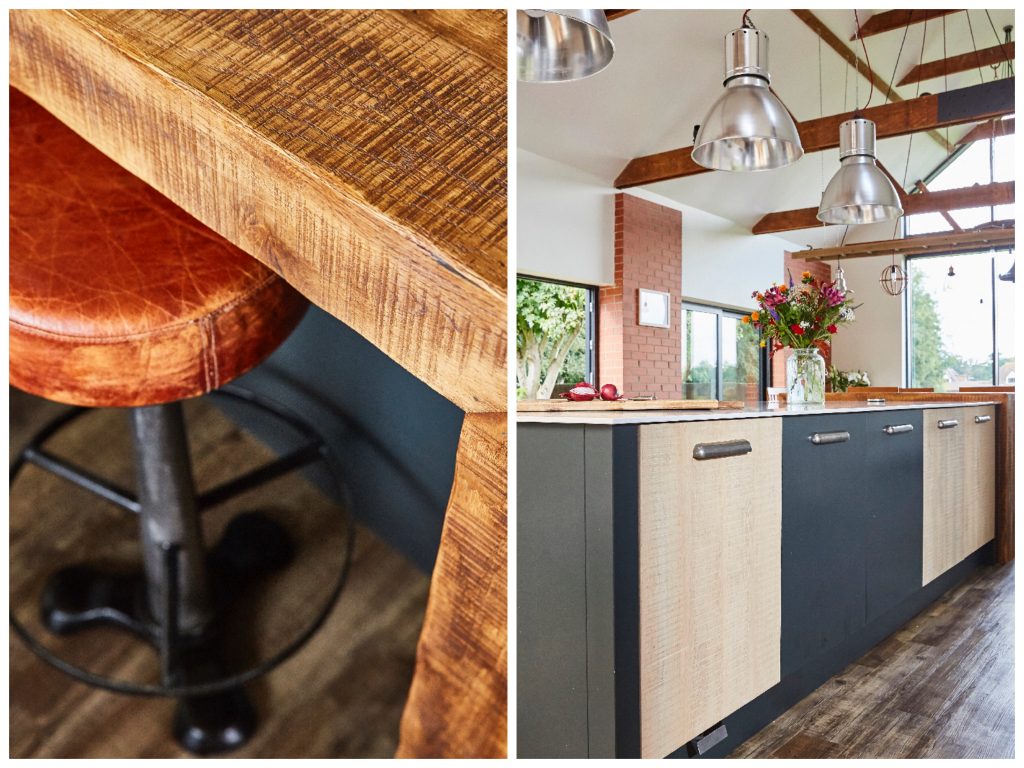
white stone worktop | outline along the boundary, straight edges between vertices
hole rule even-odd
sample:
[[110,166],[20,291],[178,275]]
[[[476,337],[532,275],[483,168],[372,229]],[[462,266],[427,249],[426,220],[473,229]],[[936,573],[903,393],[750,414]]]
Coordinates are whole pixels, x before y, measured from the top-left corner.
[[766,402],[748,404],[742,409],[687,410],[609,411],[587,411],[523,412],[517,413],[517,423],[618,425],[641,424],[787,416],[798,416],[898,410],[971,407],[999,404],[995,401],[925,401],[915,402],[894,400],[887,403],[866,403],[862,401],[836,401],[825,405],[800,408],[772,405]]

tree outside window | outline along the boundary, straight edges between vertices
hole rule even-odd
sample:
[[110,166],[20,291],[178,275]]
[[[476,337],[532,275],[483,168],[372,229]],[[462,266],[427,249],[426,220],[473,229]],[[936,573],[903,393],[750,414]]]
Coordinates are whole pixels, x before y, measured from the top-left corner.
[[588,295],[591,289],[532,279],[518,278],[516,294],[517,319],[516,336],[517,364],[517,399],[549,399],[558,384],[572,384],[588,378],[589,364],[587,329]]

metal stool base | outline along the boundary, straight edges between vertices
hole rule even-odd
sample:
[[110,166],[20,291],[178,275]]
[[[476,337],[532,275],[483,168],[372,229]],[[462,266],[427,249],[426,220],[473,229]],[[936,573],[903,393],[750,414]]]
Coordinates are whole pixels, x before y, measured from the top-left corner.
[[[224,678],[230,672],[221,655],[220,628],[215,624],[199,635],[174,637],[170,648],[163,650],[164,635],[161,625],[148,608],[146,576],[142,570],[129,574],[105,573],[86,565],[66,567],[51,576],[42,594],[42,620],[50,631],[64,636],[93,626],[112,626],[129,631],[154,645],[170,663],[164,677],[175,685],[197,684]],[[256,578],[286,566],[294,554],[284,528],[258,513],[246,513],[235,517],[206,559],[210,585],[218,617]],[[243,689],[239,688],[214,694],[180,698],[174,722],[174,736],[185,749],[196,754],[212,754],[238,748],[250,738],[256,726],[256,713]]]
[[[352,557],[354,530],[351,517],[346,515],[345,552],[341,570],[327,600],[312,622],[272,657],[243,671],[232,673],[221,654],[222,618],[225,610],[262,575],[286,566],[293,559],[293,546],[283,528],[265,516],[249,512],[232,518],[219,542],[203,556],[213,618],[196,629],[178,631],[178,619],[181,549],[176,544],[162,545],[162,567],[151,560],[139,571],[128,574],[105,573],[85,564],[68,567],[50,576],[41,598],[42,621],[51,632],[62,635],[99,625],[121,628],[154,645],[161,655],[161,683],[157,685],[136,684],[96,675],[53,654],[11,613],[9,617],[12,629],[40,659],[86,684],[121,693],[177,698],[173,735],[185,749],[196,754],[212,754],[237,748],[249,740],[256,727],[256,713],[242,685],[276,668],[310,639],[326,619],[343,589]],[[308,441],[303,447],[195,498],[200,512],[249,489],[313,462],[327,462],[338,493],[351,501],[323,438],[308,424],[278,404],[233,386],[213,394],[249,404],[280,419]],[[138,515],[140,502],[128,492],[45,451],[41,444],[86,410],[77,408],[48,424],[16,458],[11,468],[11,484],[26,461],[37,465]],[[166,614],[154,617],[153,578],[171,589],[160,603]]]

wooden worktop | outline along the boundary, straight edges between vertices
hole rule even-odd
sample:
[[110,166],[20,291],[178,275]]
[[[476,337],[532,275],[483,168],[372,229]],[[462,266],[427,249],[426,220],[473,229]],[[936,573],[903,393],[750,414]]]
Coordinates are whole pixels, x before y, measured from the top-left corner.
[[211,10],[23,11],[10,12],[10,82],[112,158],[217,232],[276,271],[314,303],[345,323],[422,381],[467,412],[413,685],[402,722],[401,755],[498,757],[505,755],[506,553],[506,332],[507,142],[506,12],[502,11]]

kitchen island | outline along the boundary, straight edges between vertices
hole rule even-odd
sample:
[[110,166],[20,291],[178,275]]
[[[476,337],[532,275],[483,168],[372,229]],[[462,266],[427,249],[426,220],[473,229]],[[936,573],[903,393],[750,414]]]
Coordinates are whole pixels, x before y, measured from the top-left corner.
[[518,416],[518,740],[520,756],[662,757],[725,754],[995,556],[997,484],[1008,400],[978,395],[889,402],[839,401],[814,410],[774,409],[763,403],[740,410],[554,413],[523,413]]

